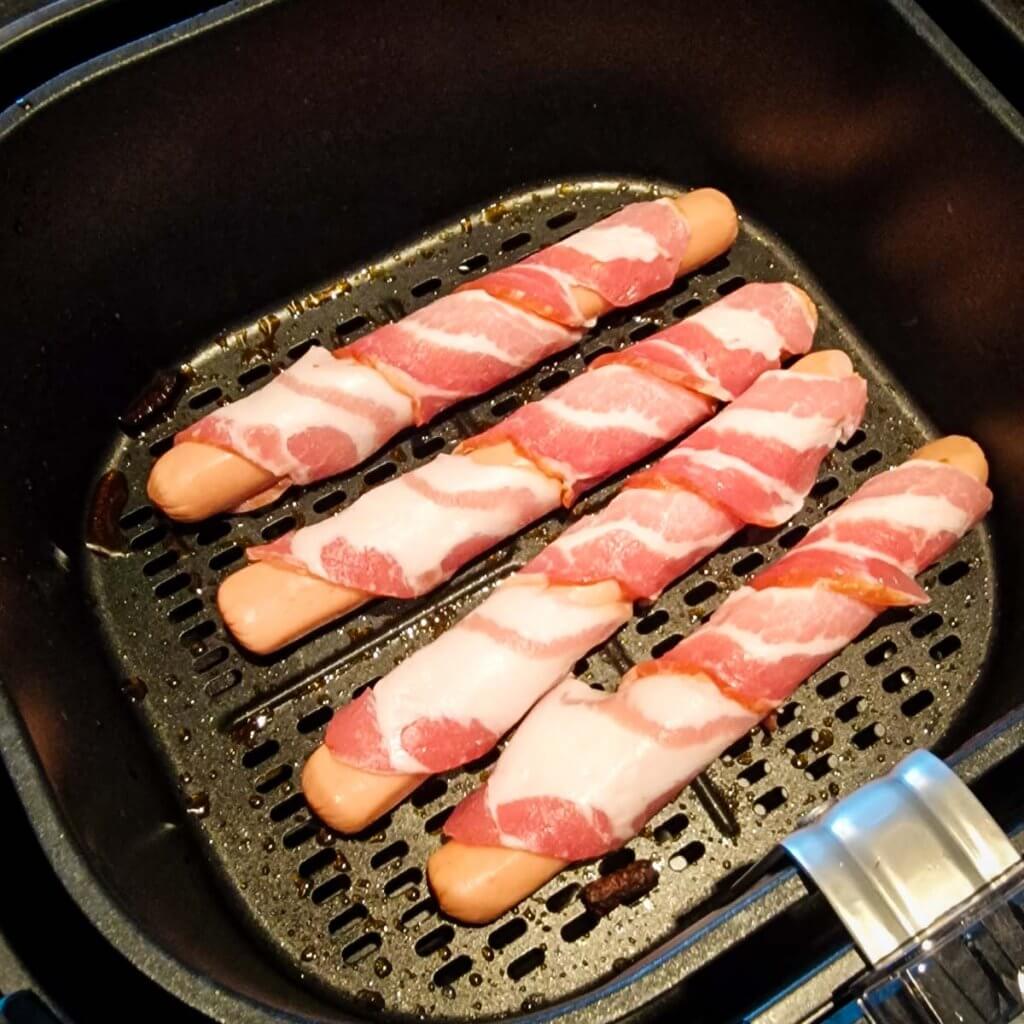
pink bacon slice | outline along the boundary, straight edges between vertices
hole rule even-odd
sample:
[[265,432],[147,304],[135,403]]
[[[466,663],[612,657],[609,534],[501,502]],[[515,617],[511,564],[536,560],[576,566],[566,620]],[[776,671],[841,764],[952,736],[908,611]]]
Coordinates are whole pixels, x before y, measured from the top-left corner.
[[576,377],[540,401],[523,406],[498,425],[462,443],[457,451],[463,453],[508,442],[546,473],[562,481],[565,505],[571,505],[579,495],[708,418],[714,412],[714,403],[706,397],[626,365],[601,367]]
[[422,425],[451,405],[466,398],[490,390],[546,358],[575,344],[582,336],[581,330],[571,329],[481,292],[458,292],[438,300],[399,321],[380,328],[336,353],[340,359],[354,359],[378,369],[397,389],[413,398],[416,425]]
[[594,225],[515,264],[462,286],[462,290],[479,290],[512,302],[556,322],[572,327],[591,326],[593,322],[584,317],[573,294],[574,285],[595,292],[614,308],[629,305],[668,287],[673,282],[690,238],[689,228],[672,201],[665,199],[634,203]]
[[[747,392],[648,469],[632,475],[621,494],[603,510],[575,524],[522,569],[523,574],[541,574],[552,582],[582,583],[614,578],[631,597],[653,599],[662,589],[748,522],[779,526],[801,506],[823,458],[837,442],[848,438],[859,424],[865,408],[866,388],[863,379],[855,375],[839,378],[775,371],[763,374]],[[690,451],[717,457],[727,451],[732,474],[723,481],[677,477],[672,470]],[[750,481],[757,483],[757,497],[785,492],[787,502],[738,500],[752,489]]]
[[[768,712],[789,697],[799,684],[862,632],[882,607],[850,595],[849,581],[827,557],[820,563],[821,575],[807,576],[808,563],[793,549],[748,586],[735,592],[704,625],[665,656],[633,668],[614,695],[599,694],[570,678],[537,705],[509,743],[486,785],[462,802],[445,825],[446,834],[465,843],[502,846],[566,860],[596,857],[623,844],[710,762]],[[914,459],[868,482],[843,508],[823,523],[807,549],[821,551],[836,527],[865,526],[856,536],[856,558],[863,567],[882,560],[910,576],[920,573],[978,522],[991,505],[991,491],[966,473],[945,463]],[[870,585],[871,597],[891,599]],[[872,569],[863,578],[873,583]]]
[[[584,373],[543,398],[516,411],[502,423],[463,443],[455,456],[438,456],[436,461],[379,486],[328,519],[247,551],[251,561],[270,560],[370,595],[410,597],[425,593],[484,551],[557,506],[560,495],[567,501],[706,420],[715,407],[711,399],[628,365],[612,365]],[[752,325],[752,344],[777,366],[785,353],[801,354],[810,347],[813,331],[805,316],[794,321],[792,309],[804,307],[803,297],[788,285],[758,286],[767,308],[760,322]],[[547,475],[543,478],[529,469],[485,465],[462,454],[508,441]],[[749,361],[749,350],[733,343],[728,370],[734,380],[743,372],[757,375],[761,364]],[[741,289],[715,306],[744,304]],[[675,343],[684,349],[691,342],[683,337]]]
[[535,576],[553,584],[589,584],[613,578],[632,600],[655,598],[668,585],[717,548],[744,525],[740,520],[694,492],[677,488],[626,488],[607,507],[578,521],[524,566],[520,576]]
[[351,361],[339,361],[318,345],[261,389],[236,402],[218,409],[176,435],[175,442],[196,441],[231,450],[288,482],[304,484],[339,473],[364,460],[393,435],[413,423],[412,401],[389,385],[376,371]]
[[[915,459],[873,478],[833,514],[813,528],[785,559],[761,572],[753,582],[756,588],[803,585],[807,580],[828,579],[830,587],[880,606],[911,605],[927,602],[927,596],[913,578],[922,566],[936,561],[964,531],[964,521],[974,521],[985,495],[967,474],[952,476],[939,464],[923,459]],[[890,499],[896,494],[901,498],[898,513]]]
[[571,588],[552,589],[539,586],[502,586],[480,607],[433,643],[413,654],[377,684],[335,715],[324,741],[347,762],[372,771],[419,773],[443,771],[485,754],[537,698],[566,675],[580,654],[610,637],[631,615],[630,605],[623,601],[590,602]]
[[797,289],[788,284],[751,283],[673,326],[626,349],[599,357],[593,367],[618,363],[633,366],[722,401],[734,400],[761,373],[774,367],[780,338],[794,338],[814,331],[816,324],[813,312]]
[[[693,489],[713,500],[745,522],[765,526],[779,525],[798,511],[815,478],[823,453],[836,442],[821,433],[823,426],[834,425],[841,439],[849,439],[863,414],[863,383],[852,377],[829,385],[830,404],[822,408],[819,394],[808,392],[798,375],[774,372],[761,376],[756,397],[730,406],[724,414],[666,455],[649,470],[634,477],[629,486],[675,485]],[[860,407],[849,401],[846,389],[860,389],[862,396]],[[757,434],[761,444],[752,449],[747,438],[750,431]],[[836,408],[845,408],[845,419],[833,424]]]
[[[631,604],[622,595],[653,596],[667,581],[667,572],[680,576],[744,525],[741,521],[694,492],[659,487],[625,490],[605,510],[585,518],[495,591],[476,611],[429,646],[419,650],[358,699],[336,713],[325,742],[342,762],[367,770],[411,774],[452,769],[489,749],[573,664],[631,617]],[[865,404],[865,381],[854,375],[842,378],[792,373],[803,389],[780,391],[772,373],[762,377],[735,403],[697,433],[714,430],[717,420],[731,416],[743,426],[747,450],[758,451],[769,437],[786,436],[779,423],[788,415],[788,463],[803,463],[806,450],[814,451],[819,462],[831,446],[858,423]],[[413,756],[403,739],[410,731],[433,738],[428,757]],[[606,590],[611,598],[572,585],[615,580]],[[744,409],[764,410],[768,404],[771,395],[775,419],[745,417]],[[593,604],[577,609],[575,594],[591,593]],[[559,584],[548,579],[549,568]]]
[[411,598],[428,592],[470,560],[559,505],[561,490],[559,483],[528,468],[482,463],[458,456],[441,454],[425,465],[374,488],[335,516],[248,551],[251,561],[271,560],[287,564],[332,582],[377,595]]

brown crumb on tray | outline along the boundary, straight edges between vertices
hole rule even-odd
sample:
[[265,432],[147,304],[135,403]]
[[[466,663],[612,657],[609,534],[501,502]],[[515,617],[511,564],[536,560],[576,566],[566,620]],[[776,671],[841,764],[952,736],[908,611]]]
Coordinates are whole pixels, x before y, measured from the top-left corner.
[[605,916],[620,905],[636,900],[650,892],[657,884],[659,875],[650,860],[638,860],[593,881],[584,887],[581,892],[581,899],[588,910],[600,916]]

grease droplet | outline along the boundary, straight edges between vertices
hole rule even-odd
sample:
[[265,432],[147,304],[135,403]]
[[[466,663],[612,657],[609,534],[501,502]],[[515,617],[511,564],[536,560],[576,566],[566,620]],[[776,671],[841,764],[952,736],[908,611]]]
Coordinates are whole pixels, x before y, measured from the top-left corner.
[[138,703],[145,699],[148,692],[147,684],[140,678],[136,677],[132,677],[123,685],[122,690],[123,694],[133,703]]
[[186,795],[185,800],[185,806],[187,814],[200,818],[205,818],[210,812],[210,799],[208,794],[204,791],[199,791],[195,793]]

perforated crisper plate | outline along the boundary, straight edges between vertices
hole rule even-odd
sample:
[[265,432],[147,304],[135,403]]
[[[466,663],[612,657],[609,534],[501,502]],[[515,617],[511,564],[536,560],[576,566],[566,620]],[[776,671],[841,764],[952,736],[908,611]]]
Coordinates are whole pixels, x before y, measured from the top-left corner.
[[[641,307],[607,317],[578,347],[497,392],[456,408],[426,429],[407,432],[355,472],[291,494],[260,514],[219,518],[197,526],[170,525],[146,505],[145,482],[154,457],[169,447],[174,433],[213,407],[257,387],[315,343],[334,348],[488,270],[500,267],[660,188],[648,182],[580,181],[512,195],[243,329],[216,338],[189,360],[176,408],[139,436],[118,435],[102,470],[123,472],[130,496],[119,521],[124,541],[112,556],[91,555],[87,574],[111,657],[226,889],[252,926],[290,969],[355,1010],[474,1019],[557,1003],[642,956],[697,913],[718,882],[760,857],[812,807],[887,770],[912,745],[931,745],[947,730],[979,679],[994,622],[992,563],[988,537],[978,530],[923,581],[933,601],[925,610],[891,612],[802,688],[771,722],[737,744],[623,851],[566,872],[491,928],[465,928],[439,916],[422,873],[449,809],[482,779],[493,757],[431,781],[366,835],[343,839],[311,819],[297,784],[300,766],[322,737],[331,711],[449,625],[564,527],[572,515],[559,512],[470,566],[432,595],[414,602],[384,601],[274,658],[256,658],[238,649],[224,631],[213,602],[217,584],[243,562],[243,548],[328,515],[376,484],[421,463],[583,370],[595,356],[653,332],[749,280],[796,280],[815,297],[822,315],[816,345],[843,347],[870,381],[870,405],[864,429],[827,461],[805,512],[778,531],[747,530],[576,667],[592,685],[610,687],[634,661],[665,651],[765,561],[776,557],[872,473],[897,462],[927,437],[929,428],[908,397],[892,382],[792,256],[768,233],[746,222],[733,251]],[[651,895],[600,920],[585,911],[576,894],[581,884],[635,857],[652,858],[661,878]],[[593,511],[614,494],[617,480],[581,502],[573,515]]]

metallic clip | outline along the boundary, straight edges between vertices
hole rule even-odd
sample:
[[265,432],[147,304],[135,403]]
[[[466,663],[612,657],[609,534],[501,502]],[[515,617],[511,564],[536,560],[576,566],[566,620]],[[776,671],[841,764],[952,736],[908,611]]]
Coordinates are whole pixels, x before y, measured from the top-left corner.
[[939,758],[919,750],[902,761],[888,775],[859,789],[782,843],[826,897],[867,959],[876,966],[1020,862],[1020,858],[1002,830],[958,777]]

